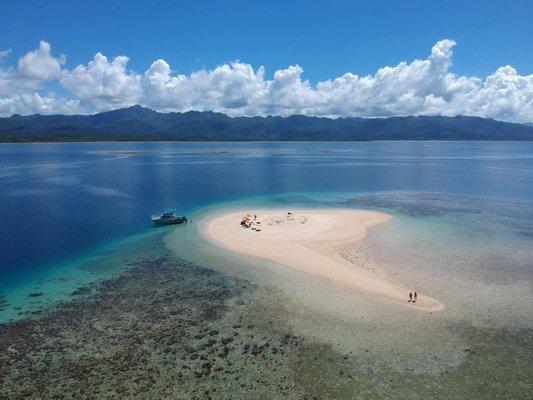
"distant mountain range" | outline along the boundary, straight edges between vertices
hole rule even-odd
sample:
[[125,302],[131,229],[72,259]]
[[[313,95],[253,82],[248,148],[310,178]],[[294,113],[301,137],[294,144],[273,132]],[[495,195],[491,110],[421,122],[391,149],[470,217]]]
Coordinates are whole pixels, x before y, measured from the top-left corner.
[[222,113],[208,112],[162,113],[139,106],[135,106],[91,115],[33,115],[27,116],[15,115],[5,118],[0,118],[0,142],[52,141],[147,141],[158,140],[181,141],[257,141],[292,140],[296,141],[317,140],[355,141],[378,140],[533,140],[533,126],[526,124],[509,123],[483,118],[463,116],[450,117],[432,116],[376,118],[362,118],[356,117],[332,119],[297,115],[286,117],[230,117]]

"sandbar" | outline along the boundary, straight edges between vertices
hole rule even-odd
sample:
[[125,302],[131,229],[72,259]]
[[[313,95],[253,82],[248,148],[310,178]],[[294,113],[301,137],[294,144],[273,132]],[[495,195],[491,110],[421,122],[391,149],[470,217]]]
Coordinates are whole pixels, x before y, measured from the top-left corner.
[[[339,285],[414,309],[429,311],[438,311],[444,308],[441,303],[425,294],[418,292],[417,302],[408,302],[408,294],[417,288],[408,288],[386,280],[350,262],[341,256],[342,250],[364,240],[368,229],[378,224],[387,222],[392,218],[389,214],[365,210],[343,209],[326,209],[322,210],[310,209],[293,210],[249,209],[208,216],[202,224],[202,233],[209,241],[218,246],[236,252],[274,261],[278,263],[330,281]],[[247,215],[252,227],[244,228],[240,223]]]

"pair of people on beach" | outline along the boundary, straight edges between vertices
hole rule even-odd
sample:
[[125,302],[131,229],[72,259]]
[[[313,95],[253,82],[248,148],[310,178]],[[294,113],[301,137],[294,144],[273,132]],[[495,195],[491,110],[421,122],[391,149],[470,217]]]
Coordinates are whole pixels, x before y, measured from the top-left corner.
[[413,295],[413,292],[409,292],[409,298],[408,302],[416,302],[417,298],[417,292],[415,291]]

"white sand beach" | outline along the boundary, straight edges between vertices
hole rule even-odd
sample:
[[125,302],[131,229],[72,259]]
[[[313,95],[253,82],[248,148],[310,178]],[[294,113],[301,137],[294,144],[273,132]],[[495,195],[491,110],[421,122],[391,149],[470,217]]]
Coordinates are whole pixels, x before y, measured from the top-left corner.
[[[393,282],[387,281],[351,263],[340,255],[342,250],[361,241],[365,238],[368,229],[375,225],[386,222],[392,218],[389,214],[362,210],[261,210],[234,211],[209,217],[204,221],[202,232],[207,239],[216,245],[233,251],[267,259],[331,281],[334,285],[339,285],[415,309],[429,311],[438,311],[444,308],[443,304],[424,293],[418,292],[417,302],[408,302],[409,291],[416,291],[416,288],[404,287]],[[251,228],[245,228],[240,225],[244,216],[250,216]]]

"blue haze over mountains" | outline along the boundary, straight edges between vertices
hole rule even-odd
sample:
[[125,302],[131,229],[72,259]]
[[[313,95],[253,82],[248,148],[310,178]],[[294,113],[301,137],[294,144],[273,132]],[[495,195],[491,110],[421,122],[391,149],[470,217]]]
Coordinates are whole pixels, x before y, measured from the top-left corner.
[[188,141],[260,141],[293,140],[297,141],[314,140],[363,141],[370,140],[533,140],[533,126],[529,124],[508,123],[485,118],[462,116],[451,117],[435,116],[415,116],[380,118],[341,118],[335,119],[297,115],[286,117],[273,116],[261,117],[230,117],[222,113],[190,111],[183,113],[170,112],[164,114],[139,105],[91,115],[42,115],[38,114],[26,116],[16,115],[0,119],[0,142],[50,141],[101,141],[124,140],[140,141],[163,140]]

